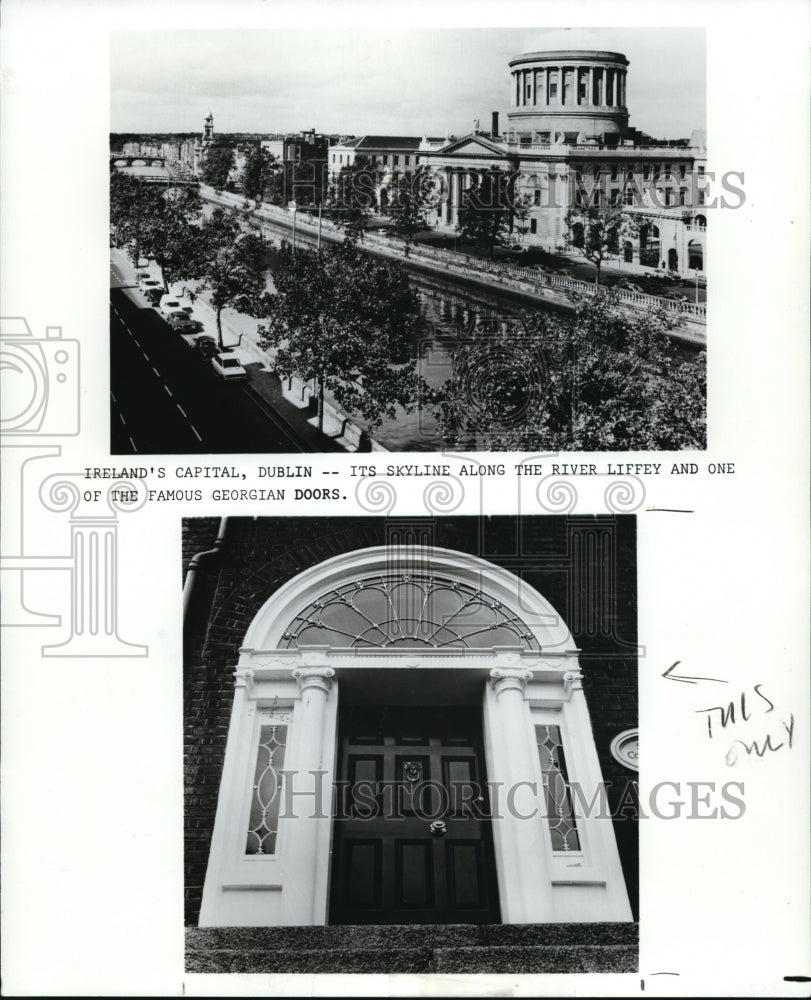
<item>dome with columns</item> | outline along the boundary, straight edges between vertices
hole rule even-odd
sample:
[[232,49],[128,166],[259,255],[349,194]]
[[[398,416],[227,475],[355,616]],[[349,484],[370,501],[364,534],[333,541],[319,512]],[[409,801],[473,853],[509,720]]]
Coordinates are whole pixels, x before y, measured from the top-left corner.
[[512,130],[531,139],[541,136],[571,132],[589,135],[621,134],[627,129],[626,84],[628,60],[622,53],[602,50],[592,33],[576,29],[550,32],[540,39],[545,49],[516,56],[510,61],[511,79],[511,109],[508,118]]

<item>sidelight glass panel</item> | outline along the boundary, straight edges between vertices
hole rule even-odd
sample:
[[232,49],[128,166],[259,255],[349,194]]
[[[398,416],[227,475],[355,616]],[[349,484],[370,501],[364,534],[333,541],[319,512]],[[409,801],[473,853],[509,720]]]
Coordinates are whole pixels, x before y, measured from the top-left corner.
[[554,851],[580,851],[580,843],[577,830],[559,727],[554,725],[536,725],[535,729],[537,746],[540,760],[547,816]]
[[275,854],[281,796],[281,774],[284,764],[288,726],[283,724],[270,724],[261,726],[255,770],[246,848],[246,855],[270,855]]

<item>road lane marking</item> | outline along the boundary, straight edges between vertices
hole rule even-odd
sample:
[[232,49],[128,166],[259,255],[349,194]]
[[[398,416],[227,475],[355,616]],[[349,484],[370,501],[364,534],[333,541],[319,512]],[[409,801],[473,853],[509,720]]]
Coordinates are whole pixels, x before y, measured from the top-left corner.
[[129,437],[129,441],[133,450],[133,452],[137,453],[139,451],[138,450],[132,438],[133,437]]
[[202,443],[202,439],[201,437],[194,426],[194,425],[189,424],[193,432],[199,441]]
[[123,414],[119,413],[119,418],[124,426],[126,426],[126,422],[124,418]]
[[188,419],[186,412],[183,410],[182,405],[181,407],[179,403],[176,403],[177,407],[181,413],[184,417],[184,418]]
[[156,376],[160,377],[160,374],[158,370],[153,366],[152,369]]
[[164,384],[164,388],[168,395],[173,398],[173,395],[170,389]]

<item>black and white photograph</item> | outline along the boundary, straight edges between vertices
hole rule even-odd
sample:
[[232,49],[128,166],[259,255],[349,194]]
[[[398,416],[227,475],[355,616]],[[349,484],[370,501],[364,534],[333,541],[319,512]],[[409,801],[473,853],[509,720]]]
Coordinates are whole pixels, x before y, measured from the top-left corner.
[[809,246],[811,242],[811,8],[802,0],[614,0],[470,2],[439,0],[2,0],[0,43],[0,703],[2,717],[0,978],[4,997],[806,997],[811,976],[809,561]]
[[707,235],[711,207],[741,199],[729,177],[714,184],[707,174],[705,33],[702,28],[520,29],[359,30],[339,33],[315,28],[304,31],[127,31],[111,35],[110,232],[110,443],[112,454],[502,450],[608,451],[705,449],[706,445]]
[[[193,518],[184,520],[184,678],[187,971],[208,973],[629,973],[638,969],[638,786],[636,520],[633,516],[502,518]],[[672,788],[653,807],[672,812]]]

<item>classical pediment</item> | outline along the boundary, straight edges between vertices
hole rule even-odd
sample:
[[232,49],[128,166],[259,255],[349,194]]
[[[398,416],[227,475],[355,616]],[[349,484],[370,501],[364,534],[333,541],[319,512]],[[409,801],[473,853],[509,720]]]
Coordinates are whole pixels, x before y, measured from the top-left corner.
[[502,146],[480,135],[472,134],[453,141],[436,151],[436,155],[484,156],[490,158],[500,158],[507,159],[506,154]]

